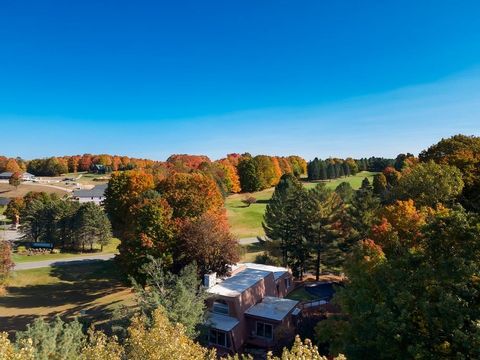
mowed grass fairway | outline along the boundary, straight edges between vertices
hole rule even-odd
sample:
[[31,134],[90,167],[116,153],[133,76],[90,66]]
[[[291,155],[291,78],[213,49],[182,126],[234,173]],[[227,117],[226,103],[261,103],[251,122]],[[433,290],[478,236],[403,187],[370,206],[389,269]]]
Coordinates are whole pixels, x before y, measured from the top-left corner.
[[[274,188],[270,188],[265,190],[250,194],[257,199],[257,203],[247,207],[241,201],[245,196],[245,194],[235,194],[227,197],[226,201],[227,215],[233,234],[240,238],[263,236],[264,232],[262,226],[263,216],[268,202],[273,194]],[[362,180],[367,177],[371,183],[375,174],[372,172],[361,172],[355,175],[345,178],[337,179],[325,182],[328,188],[334,189],[342,182],[349,182],[354,189],[360,188]],[[306,188],[313,188],[319,182],[304,182]]]
[[87,321],[92,321],[98,324],[108,319],[113,311],[121,305],[129,306],[133,304],[133,295],[130,289],[125,285],[121,273],[113,261],[93,261],[88,263],[26,270],[13,272],[6,288],[6,294],[0,297],[0,331],[7,331],[12,332],[23,329],[37,317],[51,317],[58,315],[64,318],[78,317]]

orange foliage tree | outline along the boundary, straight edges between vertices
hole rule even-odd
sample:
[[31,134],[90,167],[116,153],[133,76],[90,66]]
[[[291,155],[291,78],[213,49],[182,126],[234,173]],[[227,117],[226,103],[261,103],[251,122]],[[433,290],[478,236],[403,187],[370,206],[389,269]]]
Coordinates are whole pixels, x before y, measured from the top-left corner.
[[220,214],[225,211],[223,198],[214,181],[211,177],[198,173],[193,173],[189,174],[183,173],[176,173],[159,182],[157,189],[165,200],[166,199],[173,210],[173,218],[195,218],[207,212]]

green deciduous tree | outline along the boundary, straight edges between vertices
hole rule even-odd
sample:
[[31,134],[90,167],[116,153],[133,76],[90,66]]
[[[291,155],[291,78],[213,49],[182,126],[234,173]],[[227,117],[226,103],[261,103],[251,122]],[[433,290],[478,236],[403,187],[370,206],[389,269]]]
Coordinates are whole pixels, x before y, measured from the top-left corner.
[[462,192],[464,184],[462,180],[461,172],[455,166],[437,164],[431,161],[425,163],[421,163],[408,170],[399,180],[397,185],[392,190],[390,196],[390,200],[400,200],[413,199],[418,206],[426,206],[435,207],[438,203],[452,204]]
[[455,135],[447,139],[443,139],[420,153],[419,157],[422,162],[433,161],[439,164],[446,164],[455,166],[460,169],[465,186],[462,193],[461,200],[463,205],[470,209],[480,213],[480,137],[476,136]]

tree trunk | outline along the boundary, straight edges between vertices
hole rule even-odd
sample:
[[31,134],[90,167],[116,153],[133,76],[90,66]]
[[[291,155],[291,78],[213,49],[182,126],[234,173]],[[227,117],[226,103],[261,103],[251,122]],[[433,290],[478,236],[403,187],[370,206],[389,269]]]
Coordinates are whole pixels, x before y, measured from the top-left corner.
[[316,263],[316,281],[319,281],[320,273],[320,252],[321,254],[320,249],[317,250]]

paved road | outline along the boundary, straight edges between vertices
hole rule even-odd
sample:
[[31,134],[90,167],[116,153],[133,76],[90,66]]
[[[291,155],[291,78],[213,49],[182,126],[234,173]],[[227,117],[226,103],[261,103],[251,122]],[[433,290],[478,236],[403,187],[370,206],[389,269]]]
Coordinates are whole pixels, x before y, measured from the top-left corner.
[[52,266],[62,266],[72,264],[77,264],[88,263],[94,261],[100,261],[109,260],[113,258],[116,254],[100,254],[98,255],[87,255],[70,258],[50,260],[36,261],[15,264],[14,270],[24,270],[40,268]]
[[259,242],[259,238],[257,237],[251,237],[247,238],[242,238],[238,241],[240,245],[247,245]]

